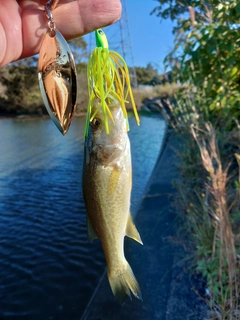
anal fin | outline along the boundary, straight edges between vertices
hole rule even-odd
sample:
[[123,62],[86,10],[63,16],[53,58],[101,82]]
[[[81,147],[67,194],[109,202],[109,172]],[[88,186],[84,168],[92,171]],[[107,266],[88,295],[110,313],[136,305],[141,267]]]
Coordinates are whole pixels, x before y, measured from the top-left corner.
[[129,213],[128,222],[127,221],[126,233],[125,231],[126,236],[127,236],[140,243],[140,244],[144,244],[143,243],[140,236],[139,232],[138,232],[134,223],[132,219],[131,213]]

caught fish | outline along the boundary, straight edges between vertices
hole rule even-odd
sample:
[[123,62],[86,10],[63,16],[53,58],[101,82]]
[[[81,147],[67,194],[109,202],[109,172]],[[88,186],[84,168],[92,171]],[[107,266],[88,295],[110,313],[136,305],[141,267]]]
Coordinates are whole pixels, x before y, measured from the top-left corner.
[[101,107],[97,112],[95,107],[90,113],[94,116],[90,124],[85,142],[85,146],[83,172],[83,194],[87,213],[88,233],[88,237],[90,241],[96,238],[100,239],[106,260],[108,279],[113,293],[119,301],[124,301],[127,296],[131,297],[131,291],[135,297],[141,299],[141,292],[137,281],[130,266],[124,256],[124,239],[125,235],[133,239],[142,244],[140,236],[133,222],[130,212],[130,197],[132,185],[132,170],[131,161],[130,144],[127,132],[127,123],[119,103],[114,102],[109,106],[114,120],[109,122],[109,134],[106,133]]

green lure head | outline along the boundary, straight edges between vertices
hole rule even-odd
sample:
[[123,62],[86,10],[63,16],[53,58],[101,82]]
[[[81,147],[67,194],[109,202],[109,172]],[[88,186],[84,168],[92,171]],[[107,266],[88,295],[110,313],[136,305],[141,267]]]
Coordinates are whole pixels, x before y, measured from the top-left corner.
[[95,31],[96,45],[98,47],[100,47],[104,49],[108,49],[108,41],[106,36],[102,29],[98,29]]

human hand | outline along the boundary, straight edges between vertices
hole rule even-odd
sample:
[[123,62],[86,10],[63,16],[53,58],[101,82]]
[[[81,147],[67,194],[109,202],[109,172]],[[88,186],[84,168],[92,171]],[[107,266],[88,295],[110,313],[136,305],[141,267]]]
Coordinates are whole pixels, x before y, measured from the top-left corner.
[[[0,67],[19,59],[31,56],[38,53],[42,40],[43,35],[45,34],[48,27],[47,20],[44,10],[47,0],[0,0]],[[57,29],[60,31],[67,40],[72,38],[77,37],[97,29],[113,23],[120,18],[121,12],[121,5],[120,0],[60,0],[57,6],[52,12]]]

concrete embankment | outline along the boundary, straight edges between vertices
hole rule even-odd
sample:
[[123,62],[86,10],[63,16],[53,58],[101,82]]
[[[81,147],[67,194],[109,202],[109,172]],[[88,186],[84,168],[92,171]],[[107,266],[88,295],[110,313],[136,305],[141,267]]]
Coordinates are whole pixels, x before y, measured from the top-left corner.
[[[177,214],[171,204],[175,191],[172,185],[171,181],[177,178],[176,164],[178,160],[174,150],[178,148],[179,141],[175,133],[168,130],[159,157],[145,191],[144,197],[136,215],[135,220],[136,225],[144,243],[143,247],[126,237],[125,244],[125,249],[126,257],[130,264],[138,281],[142,291],[143,301],[134,298],[128,301],[122,306],[117,303],[112,294],[107,278],[106,271],[103,275],[81,319],[82,320],[153,320],[157,319],[162,320],[190,320],[192,319],[201,320],[205,319],[206,309],[207,309],[205,304],[194,291],[201,289],[198,280],[185,271],[187,254],[177,242],[172,240],[176,237],[176,228],[178,223]],[[195,286],[196,290],[192,290]]]

